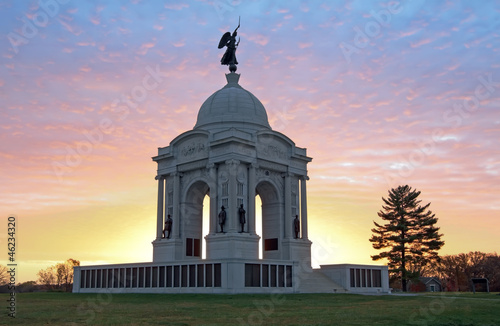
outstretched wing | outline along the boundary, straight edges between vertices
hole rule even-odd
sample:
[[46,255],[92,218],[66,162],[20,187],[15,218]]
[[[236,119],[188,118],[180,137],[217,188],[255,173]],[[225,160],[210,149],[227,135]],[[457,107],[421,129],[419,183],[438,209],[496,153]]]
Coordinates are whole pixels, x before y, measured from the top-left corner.
[[227,43],[230,39],[231,38],[231,34],[230,32],[226,32],[221,38],[221,39],[218,46],[219,49],[223,48]]

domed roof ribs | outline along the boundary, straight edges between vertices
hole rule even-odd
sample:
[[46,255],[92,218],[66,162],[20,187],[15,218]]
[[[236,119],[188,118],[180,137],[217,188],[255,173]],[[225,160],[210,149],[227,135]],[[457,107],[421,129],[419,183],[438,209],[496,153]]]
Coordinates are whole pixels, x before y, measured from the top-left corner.
[[257,105],[257,103],[255,103],[254,96],[251,96],[254,94],[249,93],[251,92],[245,90],[249,95],[252,100],[254,107],[254,112],[257,116],[258,113],[256,109],[255,109]]

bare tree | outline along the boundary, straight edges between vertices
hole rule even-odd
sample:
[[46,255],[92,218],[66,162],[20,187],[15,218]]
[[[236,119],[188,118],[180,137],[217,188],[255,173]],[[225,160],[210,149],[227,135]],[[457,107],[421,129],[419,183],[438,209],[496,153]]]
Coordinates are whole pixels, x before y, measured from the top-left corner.
[[52,289],[55,284],[56,280],[56,274],[54,266],[51,266],[46,269],[44,269],[40,270],[37,274],[38,278],[37,282],[40,284],[44,285],[47,289]]
[[55,287],[59,288],[63,287],[65,291],[71,291],[72,287],[73,279],[73,266],[80,266],[80,261],[71,258],[66,261],[62,263],[58,263],[53,266],[51,266],[44,270],[40,270],[37,275],[38,275],[38,283],[45,285],[49,289]]
[[9,280],[9,276],[7,272],[7,267],[0,265],[0,286],[7,284]]
[[58,283],[59,285],[64,286],[65,291],[71,291],[71,287],[73,282],[73,267],[76,266],[80,266],[80,262],[71,258],[64,262],[65,263],[60,263],[56,264],[57,277]]

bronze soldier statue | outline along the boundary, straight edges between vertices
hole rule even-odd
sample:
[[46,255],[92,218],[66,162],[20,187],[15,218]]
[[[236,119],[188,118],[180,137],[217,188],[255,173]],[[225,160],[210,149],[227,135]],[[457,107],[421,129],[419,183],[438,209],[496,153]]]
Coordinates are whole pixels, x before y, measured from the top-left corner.
[[244,231],[244,226],[246,222],[245,215],[246,212],[243,207],[243,204],[241,204],[239,210],[238,209],[240,223],[241,225],[241,233],[245,232]]
[[[168,215],[166,220],[165,223],[165,227],[163,231],[163,238],[170,238],[171,231],[172,227],[173,220],[172,220],[170,215]],[[168,235],[166,236],[165,237],[165,232],[168,232]]]
[[222,205],[221,210],[218,216],[219,218],[219,224],[221,229],[221,233],[224,233],[223,229],[226,219],[226,213],[224,205],[223,207]]
[[300,228],[300,223],[298,215],[297,214],[294,220],[294,224],[295,238],[297,239],[299,238]]

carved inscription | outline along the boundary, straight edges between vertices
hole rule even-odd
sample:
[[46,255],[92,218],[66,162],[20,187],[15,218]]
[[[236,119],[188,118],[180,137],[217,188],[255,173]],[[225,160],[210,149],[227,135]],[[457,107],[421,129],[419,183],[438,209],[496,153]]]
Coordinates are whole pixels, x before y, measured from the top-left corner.
[[189,144],[183,146],[180,152],[184,157],[190,157],[195,156],[198,154],[206,151],[206,147],[205,143],[199,142],[194,142],[194,141]]
[[277,146],[273,145],[268,145],[262,148],[264,155],[265,155],[269,157],[283,159],[287,159],[287,154],[285,150]]

